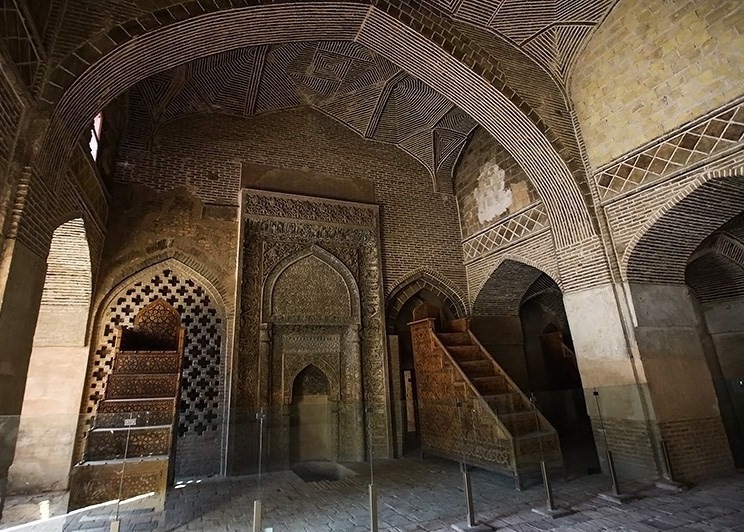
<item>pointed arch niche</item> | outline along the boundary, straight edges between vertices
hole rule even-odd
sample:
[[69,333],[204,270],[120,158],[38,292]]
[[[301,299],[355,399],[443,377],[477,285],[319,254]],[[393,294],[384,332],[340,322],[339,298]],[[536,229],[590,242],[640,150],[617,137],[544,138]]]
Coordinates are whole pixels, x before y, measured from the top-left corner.
[[[292,430],[293,388],[297,375],[311,365],[320,370],[328,381],[328,421],[331,440],[328,459],[351,462],[364,460],[368,453],[366,441],[374,458],[392,458],[393,453],[388,353],[385,348],[385,315],[380,256],[379,207],[371,204],[244,188],[241,195],[240,331],[233,366],[230,444],[230,471],[236,474],[256,472],[260,447],[265,454],[263,463],[272,469],[286,469],[292,467]],[[261,448],[256,413],[263,408],[268,412],[268,428]]]
[[284,258],[271,270],[264,285],[262,297],[262,329],[271,332],[271,341],[261,362],[260,372],[266,377],[261,384],[271,411],[289,411],[289,418],[276,416],[272,426],[273,442],[280,442],[271,449],[271,463],[284,468],[300,461],[317,460],[359,460],[362,456],[360,450],[363,446],[361,365],[359,334],[361,319],[360,297],[357,284],[351,271],[336,256],[315,244]]
[[105,387],[113,362],[117,326],[134,327],[136,317],[141,310],[161,298],[176,310],[185,329],[180,404],[175,461],[175,479],[205,476],[224,473],[225,467],[224,457],[226,429],[227,332],[226,313],[222,298],[210,281],[177,259],[169,258],[145,268],[121,281],[104,297],[97,311],[81,408],[81,417],[76,444],[75,461],[81,459],[88,427],[105,393]]

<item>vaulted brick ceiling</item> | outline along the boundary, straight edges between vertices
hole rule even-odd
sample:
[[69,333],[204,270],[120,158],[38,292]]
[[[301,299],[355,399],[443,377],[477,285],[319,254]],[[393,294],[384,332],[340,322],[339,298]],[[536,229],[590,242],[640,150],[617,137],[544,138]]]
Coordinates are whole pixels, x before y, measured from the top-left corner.
[[[477,120],[526,170],[557,225],[572,228],[555,232],[559,247],[595,234],[589,186],[565,85],[581,46],[618,0],[223,0],[10,0],[4,3],[6,53],[41,108],[53,119],[46,136],[39,173],[51,176],[69,156],[71,140],[81,133],[99,109],[143,79],[203,58],[244,48],[300,41],[340,40],[360,43],[431,87]],[[412,91],[425,92],[414,78],[388,84],[389,94],[377,124],[373,120],[375,138],[397,142],[439,175],[448,165],[450,150],[458,151],[460,129],[437,127],[437,112],[416,119],[428,123],[429,133],[402,128],[384,129],[390,122],[400,124],[404,114],[391,121],[390,113]],[[318,94],[295,74],[291,78],[300,99],[356,127],[365,120],[351,115],[339,94],[322,88]],[[320,71],[342,67],[316,64]]]
[[309,106],[339,121],[363,137],[396,145],[423,164],[440,185],[451,189],[452,171],[470,133],[476,126],[475,121],[421,81],[406,74],[390,62],[360,45],[352,42],[324,41],[252,47],[216,54],[158,74],[141,82],[130,91],[130,107],[134,119],[147,118],[153,134],[161,124],[199,112],[217,112],[247,117],[290,108]]

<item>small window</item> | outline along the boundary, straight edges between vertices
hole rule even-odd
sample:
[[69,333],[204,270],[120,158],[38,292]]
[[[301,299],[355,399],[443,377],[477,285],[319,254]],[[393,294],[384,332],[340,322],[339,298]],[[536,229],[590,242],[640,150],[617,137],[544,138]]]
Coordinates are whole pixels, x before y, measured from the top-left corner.
[[102,124],[102,113],[98,113],[94,119],[93,124],[91,131],[90,147],[92,158],[96,161],[99,147],[101,130]]

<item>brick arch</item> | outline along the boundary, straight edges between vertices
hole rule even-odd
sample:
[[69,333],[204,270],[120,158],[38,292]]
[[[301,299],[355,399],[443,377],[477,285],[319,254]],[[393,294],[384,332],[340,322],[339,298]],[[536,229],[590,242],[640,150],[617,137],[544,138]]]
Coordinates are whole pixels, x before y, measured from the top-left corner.
[[[57,314],[54,326],[50,320],[43,320],[38,324],[34,337],[34,345],[47,343],[50,339],[45,337],[49,329],[58,329],[54,335],[55,343],[61,341],[58,345],[86,345],[86,333],[92,293],[93,272],[85,220],[80,216],[71,215],[63,217],[63,222],[58,224],[52,235],[47,260],[47,268],[40,306],[40,314]],[[79,309],[81,314],[71,314],[70,311],[75,308]]]
[[685,272],[689,259],[702,242],[721,226],[744,211],[744,167],[735,170],[717,171],[702,175],[686,187],[664,205],[636,234],[627,247],[621,265],[623,274],[627,281],[639,283],[662,283],[685,284]]
[[[112,29],[109,35],[105,55],[89,43],[67,58],[52,75],[50,88],[42,98],[54,107],[50,129],[46,137],[41,169],[43,175],[54,175],[54,168],[64,161],[75,138],[102,107],[135,83],[153,74],[210,54],[256,45],[302,40],[349,40],[365,45],[439,92],[476,120],[506,148],[529,175],[550,213],[558,249],[586,240],[596,234],[590,213],[577,182],[554,146],[536,123],[541,123],[536,113],[503,82],[498,72],[483,67],[472,53],[479,49],[460,36],[453,36],[446,25],[428,39],[404,24],[411,21],[408,14],[400,14],[402,22],[379,8],[358,3],[328,2],[301,5],[284,4],[217,10],[177,22],[168,11],[164,15],[173,18],[162,23],[150,15]],[[216,39],[215,34],[230,32],[230,39]],[[462,49],[449,43],[463,41]],[[301,12],[302,26],[295,25]],[[399,12],[396,7],[382,7]],[[83,72],[78,77],[69,72]],[[182,46],[187,42],[199,45]]]
[[730,257],[714,249],[708,249],[706,253],[701,254],[687,266],[685,273],[685,281],[700,302],[705,303],[729,299],[744,297],[744,267]]
[[227,318],[231,317],[234,311],[229,304],[231,297],[230,291],[223,280],[230,277],[219,265],[212,264],[209,256],[200,249],[195,247],[183,248],[175,246],[170,246],[165,249],[160,249],[143,257],[141,250],[134,251],[123,256],[98,283],[98,288],[94,297],[92,308],[98,309],[104,300],[110,297],[122,280],[130,277],[145,269],[168,260],[172,260],[182,265],[201,277],[203,282],[219,297],[221,308]]
[[457,317],[464,317],[466,313],[466,306],[462,297],[444,281],[440,280],[437,274],[426,271],[420,271],[411,274],[396,284],[387,298],[386,309],[386,323],[388,331],[395,330],[397,319],[404,305],[414,296],[422,291],[426,291],[443,302],[452,316]]
[[285,404],[292,404],[295,399],[294,394],[294,388],[298,377],[310,367],[315,367],[323,374],[329,385],[329,398],[332,400],[338,400],[341,395],[341,388],[333,366],[324,360],[317,359],[295,369],[288,377],[287,382],[291,383],[286,387],[284,400]]
[[488,278],[474,300],[473,307],[473,315],[480,316],[514,316],[519,315],[519,310],[527,292],[541,278],[549,279],[554,284],[560,288],[559,284],[551,276],[534,265],[529,264],[525,261],[509,258],[502,261],[494,270]]

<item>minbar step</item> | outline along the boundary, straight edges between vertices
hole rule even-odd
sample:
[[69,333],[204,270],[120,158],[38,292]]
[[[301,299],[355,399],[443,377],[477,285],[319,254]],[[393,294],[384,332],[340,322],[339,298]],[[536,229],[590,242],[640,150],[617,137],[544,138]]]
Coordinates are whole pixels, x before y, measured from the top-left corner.
[[519,393],[513,392],[506,392],[508,393],[488,394],[482,394],[484,399],[498,416],[505,414],[524,411],[531,411],[530,405],[522,397]]
[[436,334],[443,344],[448,347],[452,346],[473,345],[469,334],[464,332],[441,332]]
[[167,483],[169,459],[167,455],[129,460],[115,460],[95,462],[87,462],[73,466],[70,479],[69,511],[118,499],[122,500],[151,493],[150,498],[146,502],[151,507],[161,510],[164,504]]
[[461,368],[469,378],[495,376],[496,374],[492,363],[487,360],[472,360],[459,362]]
[[128,375],[118,375],[113,373],[109,375],[106,388],[106,399],[124,399],[147,398],[175,397],[177,395],[181,377],[180,373],[166,374]]
[[523,411],[508,413],[503,413],[498,416],[512,435],[516,437],[523,434],[529,434],[537,431],[539,422],[535,417],[534,411],[530,410],[525,410]]
[[508,389],[506,380],[503,376],[497,375],[491,375],[493,376],[477,377],[471,379],[472,382],[481,395],[491,395],[505,393]]
[[97,428],[90,431],[87,436],[85,455],[86,461],[97,461],[138,457],[166,455],[170,452],[172,437],[172,425],[153,426],[118,428]]
[[480,361],[485,360],[478,347],[470,345],[464,346],[448,346],[447,349],[454,359],[459,362],[476,361]]
[[[136,426],[145,426],[166,425],[176,422],[176,399],[172,397],[163,398],[121,399],[104,399],[99,403],[94,423],[94,427],[123,427],[132,422]],[[133,418],[135,421],[125,421]]]
[[181,355],[176,352],[121,352],[116,355],[114,362],[113,370],[115,374],[159,374],[180,373]]

